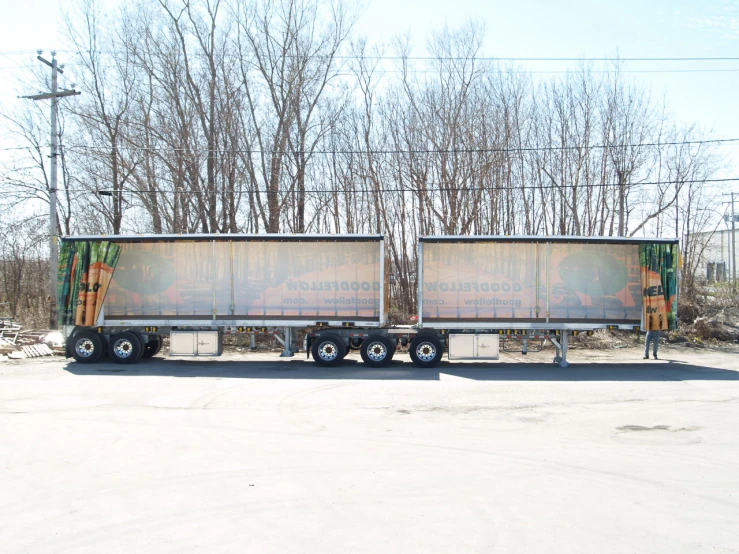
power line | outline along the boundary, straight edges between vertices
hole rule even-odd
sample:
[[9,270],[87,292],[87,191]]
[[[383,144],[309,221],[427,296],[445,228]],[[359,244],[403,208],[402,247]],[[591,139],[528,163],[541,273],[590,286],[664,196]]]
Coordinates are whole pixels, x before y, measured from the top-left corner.
[[[639,56],[631,57],[583,56],[567,57],[545,56],[429,56],[367,55],[339,55],[331,57],[338,60],[361,60],[420,61],[512,61],[527,62],[706,62],[729,61],[739,61],[739,56]],[[116,51],[108,50],[85,50],[85,54],[97,53],[102,54],[112,54]],[[35,51],[27,50],[28,51],[0,52],[0,55],[11,54],[35,53]],[[76,54],[82,53],[77,50],[71,50],[57,49],[56,52],[62,52]],[[298,57],[298,55],[285,54],[285,57]]]
[[[725,144],[739,142],[739,138],[728,138],[724,139],[709,139],[689,141],[675,141],[603,145],[567,146],[528,147],[453,149],[425,149],[403,150],[318,150],[303,153],[310,154],[340,155],[345,154],[363,155],[376,154],[389,154],[393,155],[402,154],[479,153],[503,153],[527,151],[554,151],[608,149],[672,146],[714,144]],[[199,149],[164,147],[125,147],[118,147],[118,150],[204,154],[211,152],[219,154],[256,154],[267,153],[284,154],[301,153],[301,151],[277,150],[223,149]],[[73,145],[62,148],[67,151],[82,150],[103,151],[108,152],[111,148],[107,146],[81,145]],[[33,148],[29,146],[1,147],[0,151],[29,150]]]
[[[363,57],[348,56],[344,57],[336,57],[332,59],[345,61],[373,59],[379,61],[480,61],[484,62],[507,61],[527,61],[546,60],[542,58],[438,58],[424,57],[406,58],[384,57],[371,58]],[[739,68],[726,67],[726,68],[640,69],[619,69],[619,73],[669,73],[692,72],[736,72]],[[565,73],[565,70],[521,69],[514,72],[521,73]],[[127,60],[126,64],[137,67],[148,68],[152,66],[133,60]],[[374,73],[399,73],[403,70],[392,70],[374,69]],[[64,67],[83,67],[81,63],[66,62]],[[625,61],[614,59],[582,59],[582,61]],[[589,73],[611,73],[616,70],[588,70]],[[415,73],[424,73],[437,71],[434,68],[425,70],[410,70]],[[30,67],[23,65],[0,67],[0,69],[9,69]],[[735,60],[739,62],[739,58],[715,58],[716,61],[728,61]],[[567,61],[567,59],[552,58],[547,61]],[[686,59],[682,61],[701,61],[697,58]],[[658,62],[658,59],[646,59],[640,60]],[[681,61],[681,59],[668,60],[666,59],[662,61]],[[286,54],[286,58],[292,57]],[[576,61],[576,59],[569,60]]]
[[[405,154],[439,154],[444,153],[455,154],[500,153],[540,151],[586,150],[673,146],[713,144],[733,143],[739,142],[739,138],[728,138],[724,139],[711,139],[688,141],[677,141],[616,144],[544,146],[540,147],[477,148],[427,149],[399,150],[316,150],[307,152],[286,150],[218,149],[197,149],[166,147],[123,147],[118,150],[165,152],[197,154],[199,153],[234,154],[261,154],[265,153],[282,154],[290,154],[295,153],[336,155],[341,154],[355,154],[359,155],[376,154],[388,154],[392,155]],[[79,150],[110,151],[110,146],[78,145],[66,147],[67,151]]]
[[[660,70],[656,69],[634,70],[618,70],[622,74],[668,74],[691,73],[730,73],[739,72],[739,68],[719,68],[715,69],[672,69]],[[507,73],[526,75],[533,74],[572,74],[578,70],[530,70],[520,69],[510,70],[507,69],[500,72]],[[372,71],[373,74],[401,74],[405,73],[412,74],[427,74],[436,73],[435,69],[413,70],[404,71],[402,70],[389,70],[377,69]],[[613,70],[587,70],[587,74],[612,74]],[[351,73],[342,73],[338,76],[356,76]]]
[[[370,187],[365,189],[353,188],[338,189],[334,188],[318,189],[306,189],[305,194],[333,194],[348,193],[359,194],[392,193],[401,193],[466,192],[488,192],[522,190],[555,190],[579,188],[584,189],[618,187],[620,183],[591,183],[574,185],[570,184],[558,185],[506,186],[443,187],[433,185],[421,188],[416,187],[384,188],[374,189]],[[111,196],[115,194],[164,194],[205,195],[212,194],[213,191],[201,190],[197,191],[187,190],[133,189],[117,190],[63,189],[67,192],[76,192],[95,193],[102,196]],[[694,179],[674,181],[647,181],[627,184],[629,188],[646,186],[683,184],[710,183],[739,182],[739,177],[711,179]],[[267,191],[256,191],[262,194],[267,194]],[[282,191],[283,195],[291,191]]]
[[[344,61],[361,60],[387,61],[426,62],[469,61],[484,62],[700,62],[739,61],[739,57],[643,57],[621,58],[595,57],[490,57],[482,56],[478,57],[448,56],[444,57],[422,56],[350,56],[333,56],[334,60]],[[619,73],[628,74],[661,74],[730,73],[739,72],[739,68],[687,68],[683,69],[618,69]],[[568,74],[575,70],[509,69],[506,73],[523,74]],[[374,68],[373,73],[378,75],[397,74],[405,73],[401,70],[386,70]],[[406,72],[413,74],[421,74],[434,73],[435,69],[415,69]],[[23,69],[29,66],[18,65],[0,67],[0,71],[5,70]],[[597,70],[589,69],[587,73],[596,74],[609,74],[616,70]],[[129,59],[126,63],[135,67],[148,67],[147,65]],[[0,53],[5,56],[30,53],[33,51],[17,51],[13,52]],[[81,65],[71,62],[67,62],[66,67],[75,67]],[[338,76],[351,77],[356,75],[349,73],[345,73]],[[112,54],[112,51],[96,51],[97,53]],[[72,50],[58,50],[63,52],[79,53]],[[285,58],[294,57],[286,53]]]
[[[732,73],[739,72],[739,68],[685,68],[683,69],[620,69],[618,73],[625,74],[678,74],[685,73],[689,74],[696,73]],[[533,75],[540,74],[569,74],[578,69],[560,70],[530,69],[506,69],[501,71],[507,73],[526,75],[529,74]],[[412,74],[426,74],[435,73],[436,69],[414,69],[406,71],[399,69],[374,69],[372,73],[378,75],[397,75],[405,73]],[[0,70],[31,69],[30,65],[16,65],[14,66],[0,66]],[[612,74],[614,70],[593,69],[588,69],[586,73],[593,74]],[[127,64],[137,67],[147,68],[148,66],[138,62],[128,61]],[[66,63],[65,67],[70,68],[81,67],[81,64],[71,63]],[[348,77],[355,77],[355,73],[338,73],[337,76]]]
[[[385,55],[343,55],[331,57],[335,60],[348,61],[366,60],[371,61],[396,61],[417,62],[462,61],[491,62],[594,62],[639,63],[647,62],[662,63],[691,62],[734,62],[739,61],[739,57],[728,56],[640,57],[535,57],[513,56],[407,56]],[[33,53],[35,51],[27,50],[26,51],[0,52],[0,55],[7,56]],[[112,55],[115,51],[101,50],[83,52],[87,54],[94,53]],[[632,72],[654,72],[660,70],[622,70]],[[65,52],[75,54],[81,53],[74,50],[57,50],[57,52]],[[144,66],[145,65],[130,59],[127,63]],[[713,71],[735,71],[728,68],[726,69],[713,69]],[[297,55],[284,54],[285,59],[295,57]],[[693,71],[712,71],[709,69],[697,69]],[[67,63],[67,66],[78,65],[73,63]],[[321,58],[328,58],[328,56],[317,56]]]
[[37,50],[20,50],[16,51],[0,51],[0,55],[5,56],[17,55],[26,54],[35,54],[39,51]]
[[694,62],[739,61],[739,57],[611,57],[513,57],[473,56],[444,56],[440,57],[428,56],[338,56],[334,59],[354,60],[352,59],[408,61],[510,61],[563,62],[682,62],[689,61]]
[[[739,142],[739,138],[728,138],[726,139],[711,139],[688,141],[677,141],[600,145],[570,145],[531,147],[485,148],[431,149],[395,150],[317,150],[309,152],[282,150],[218,149],[199,149],[164,147],[118,147],[118,150],[150,152],[165,152],[195,154],[206,154],[212,152],[218,154],[292,154],[297,153],[331,155],[378,155],[385,154],[389,155],[412,154],[460,154],[553,151],[588,150],[635,148],[648,147],[679,146],[713,144],[726,144]],[[61,149],[68,151],[82,150],[87,151],[101,151],[108,152],[112,149],[108,146],[80,145],[72,145]],[[6,151],[29,150],[34,148],[29,146],[1,147],[0,151]]]

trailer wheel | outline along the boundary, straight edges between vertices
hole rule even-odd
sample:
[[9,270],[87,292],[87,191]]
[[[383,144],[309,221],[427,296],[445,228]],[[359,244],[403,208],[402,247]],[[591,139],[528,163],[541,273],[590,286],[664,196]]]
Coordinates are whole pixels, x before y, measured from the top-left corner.
[[420,335],[413,339],[410,346],[410,356],[415,366],[422,367],[432,367],[440,361],[443,353],[443,348],[441,342],[436,336],[428,334]]
[[162,349],[163,341],[161,335],[157,335],[157,337],[153,340],[148,341],[144,346],[142,356],[142,358],[150,358],[156,355]]
[[135,333],[129,332],[121,332],[111,336],[108,347],[108,352],[111,359],[117,363],[124,364],[131,364],[137,362],[143,354],[143,346],[140,339]]
[[343,359],[346,354],[346,348],[343,341],[338,335],[332,334],[325,334],[315,338],[312,342],[311,352],[314,360],[317,365],[326,367],[335,366]]
[[394,349],[392,341],[383,335],[372,335],[363,341],[360,347],[360,352],[364,363],[372,367],[386,367],[391,361],[394,353]]
[[68,346],[73,358],[80,363],[95,363],[102,357],[104,348],[102,339],[98,333],[88,330],[82,330],[68,339]]

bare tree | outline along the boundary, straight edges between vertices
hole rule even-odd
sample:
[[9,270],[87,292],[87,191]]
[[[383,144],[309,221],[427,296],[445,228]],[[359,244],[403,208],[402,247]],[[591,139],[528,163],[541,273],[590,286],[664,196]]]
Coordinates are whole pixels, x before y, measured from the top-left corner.
[[22,219],[11,223],[7,221],[4,227],[4,240],[0,241],[0,304],[6,304],[8,315],[22,325],[34,328],[46,326],[48,322],[49,302],[48,286],[46,279],[37,279],[38,275],[48,275],[47,235],[45,235],[46,222],[33,219]]
[[[73,40],[82,69],[81,75],[82,99],[73,112],[79,117],[82,143],[78,146],[82,151],[77,162],[87,167],[86,173],[91,179],[79,182],[90,186],[91,195],[104,188],[111,199],[110,210],[106,204],[98,204],[99,213],[105,217],[112,233],[119,234],[122,229],[124,205],[124,191],[130,178],[132,170],[138,162],[135,158],[125,158],[122,149],[124,142],[124,122],[132,102],[133,90],[138,87],[130,57],[125,49],[114,56],[105,54],[116,50],[115,35],[108,35],[106,39],[100,39],[104,28],[110,29],[111,25],[100,12],[95,0],[83,0],[75,12],[68,13],[65,17],[69,36]],[[96,145],[90,149],[86,145]]]
[[[699,254],[692,237],[710,225],[715,201],[706,182],[721,164],[714,150],[695,140],[705,136],[698,128],[677,126],[662,103],[620,72],[618,60],[603,66],[586,65],[558,78],[535,77],[480,57],[484,29],[471,21],[456,29],[442,28],[428,36],[426,60],[413,59],[411,38],[399,37],[392,46],[396,66],[389,66],[383,50],[351,35],[356,15],[342,0],[327,3],[307,0],[137,0],[109,14],[93,0],[80,0],[68,16],[68,32],[78,54],[74,77],[84,92],[72,113],[65,111],[59,212],[60,232],[205,232],[383,233],[387,238],[394,307],[405,315],[415,310],[417,236],[431,234],[680,235],[688,271],[695,271]],[[28,102],[23,107],[3,112],[1,121],[23,149],[3,165],[0,184],[6,204],[21,204],[41,217],[48,198],[45,113]]]

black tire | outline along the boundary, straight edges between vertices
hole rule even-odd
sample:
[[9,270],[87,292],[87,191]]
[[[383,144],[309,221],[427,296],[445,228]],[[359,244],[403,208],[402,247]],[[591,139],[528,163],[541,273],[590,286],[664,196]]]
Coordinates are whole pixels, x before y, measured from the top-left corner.
[[108,353],[111,359],[117,363],[124,364],[130,364],[135,363],[143,356],[144,348],[138,335],[131,332],[121,332],[111,336],[108,347]]
[[158,354],[161,350],[164,344],[162,335],[157,335],[158,339],[158,345],[154,353],[154,355]]
[[161,335],[157,335],[157,338],[149,341],[145,344],[142,355],[142,359],[150,358],[156,355],[162,349],[163,341]]
[[95,363],[101,358],[104,352],[104,344],[102,339],[99,334],[89,330],[82,330],[68,339],[68,348],[73,358],[79,363]]
[[313,339],[311,350],[312,356],[317,365],[325,367],[335,366],[342,361],[346,353],[346,347],[343,341],[338,335],[332,334],[325,334]]
[[360,347],[360,352],[364,363],[372,367],[385,367],[391,362],[394,352],[394,346],[392,341],[387,337],[383,335],[371,335],[363,341]]
[[426,334],[415,337],[410,345],[410,356],[414,364],[418,367],[432,367],[440,361],[443,354],[443,349],[441,341],[435,335]]

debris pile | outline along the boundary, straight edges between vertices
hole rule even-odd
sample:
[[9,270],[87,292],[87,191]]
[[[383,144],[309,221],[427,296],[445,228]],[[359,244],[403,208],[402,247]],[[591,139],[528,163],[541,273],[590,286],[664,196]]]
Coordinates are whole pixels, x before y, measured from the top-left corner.
[[20,325],[14,323],[12,319],[2,318],[0,322],[0,361],[6,361],[10,359],[20,359],[34,357],[51,356],[56,353],[63,354],[63,348],[60,341],[61,336],[57,332],[45,330],[32,330],[24,331]]
[[733,313],[729,310],[724,309],[711,317],[699,317],[695,319],[694,326],[695,332],[704,339],[708,339],[713,338],[722,341],[739,341],[739,327]]

